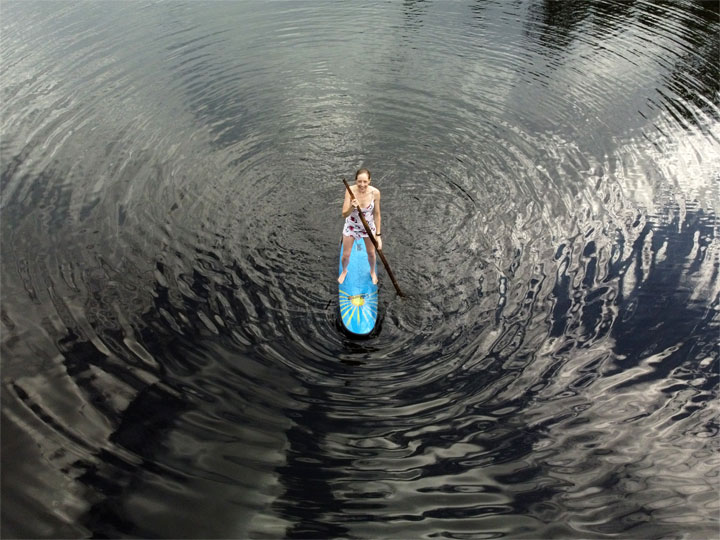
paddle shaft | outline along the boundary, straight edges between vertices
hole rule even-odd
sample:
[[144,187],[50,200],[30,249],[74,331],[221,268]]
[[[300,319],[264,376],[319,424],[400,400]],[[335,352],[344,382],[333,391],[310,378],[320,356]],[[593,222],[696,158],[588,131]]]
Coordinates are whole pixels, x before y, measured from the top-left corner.
[[[371,231],[371,229],[358,206],[358,213],[362,223],[384,266],[399,296],[404,297],[404,295],[401,291],[388,262],[387,261],[382,251],[378,246],[376,239]],[[345,178],[342,179],[350,196],[351,201],[356,198]]]

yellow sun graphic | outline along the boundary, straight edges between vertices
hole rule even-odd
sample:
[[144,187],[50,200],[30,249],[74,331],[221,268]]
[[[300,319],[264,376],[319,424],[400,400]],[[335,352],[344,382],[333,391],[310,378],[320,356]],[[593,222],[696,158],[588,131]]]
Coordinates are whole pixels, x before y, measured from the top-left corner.
[[340,311],[342,319],[347,326],[352,329],[349,325],[356,325],[362,322],[372,323],[377,316],[377,304],[378,302],[377,291],[370,293],[355,295],[349,295],[344,291],[340,290],[341,295],[340,300]]

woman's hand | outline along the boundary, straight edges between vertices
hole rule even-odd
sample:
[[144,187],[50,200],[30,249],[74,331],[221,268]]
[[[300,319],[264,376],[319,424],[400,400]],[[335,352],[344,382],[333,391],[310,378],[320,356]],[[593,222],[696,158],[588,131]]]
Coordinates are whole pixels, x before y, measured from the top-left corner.
[[382,238],[379,236],[375,236],[377,244],[377,246],[378,250],[382,250]]
[[352,199],[351,203],[354,208],[357,209],[359,208],[359,204],[358,200],[354,198],[355,199]]

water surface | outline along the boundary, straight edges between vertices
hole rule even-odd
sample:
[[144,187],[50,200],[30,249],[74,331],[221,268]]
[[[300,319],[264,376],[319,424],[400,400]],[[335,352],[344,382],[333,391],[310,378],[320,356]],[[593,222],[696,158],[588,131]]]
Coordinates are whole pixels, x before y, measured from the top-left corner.
[[[718,531],[718,413],[720,110],[720,24],[715,1],[408,1],[399,2],[4,2],[0,5],[2,226],[2,533],[3,537],[372,538],[708,538]],[[381,329],[372,340],[351,341],[337,329],[336,276],[344,177],[368,166],[382,195],[384,250],[408,298],[396,298],[388,276],[381,272]]]

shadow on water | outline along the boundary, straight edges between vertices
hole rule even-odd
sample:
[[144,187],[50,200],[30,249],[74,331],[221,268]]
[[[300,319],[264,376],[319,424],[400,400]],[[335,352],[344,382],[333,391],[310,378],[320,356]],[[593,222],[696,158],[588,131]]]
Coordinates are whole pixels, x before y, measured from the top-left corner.
[[327,538],[346,537],[349,529],[341,524],[341,516],[346,512],[348,504],[333,493],[333,486],[353,467],[353,458],[337,455],[327,447],[331,435],[348,430],[347,420],[333,420],[326,412],[329,397],[319,386],[307,387],[308,393],[306,397],[310,404],[305,410],[286,410],[285,414],[294,422],[288,433],[287,464],[277,470],[285,492],[273,505],[276,512],[292,523],[283,535],[287,538]]
[[[675,62],[669,67],[668,84],[671,93],[667,95],[661,93],[662,102],[656,106],[670,110],[671,114],[680,116],[689,124],[701,127],[705,125],[690,108],[689,103],[712,116],[717,116],[717,97],[720,86],[720,79],[717,75],[720,68],[720,39],[717,32],[697,32],[701,28],[716,26],[720,23],[720,6],[715,1],[699,0],[684,2],[669,0],[650,4],[635,0],[623,2],[582,2],[546,0],[531,6],[529,20],[526,26],[526,36],[535,39],[549,57],[572,55],[574,41],[587,41],[589,37],[601,40],[613,34],[626,32],[637,23],[642,30],[642,39],[650,41],[659,37],[669,38],[673,31],[689,36],[694,36],[692,48],[683,45]],[[614,50],[614,54],[632,61],[626,51]],[[693,84],[687,84],[689,75],[694,80]],[[668,20],[673,23],[668,27]],[[558,59],[558,66],[563,63]]]
[[[718,322],[715,309],[720,303],[720,297],[711,298],[708,306],[704,298],[698,298],[689,280],[711,267],[711,274],[706,278],[711,283],[718,282],[720,269],[717,260],[714,264],[707,258],[712,256],[711,246],[716,241],[716,217],[699,210],[686,214],[684,221],[677,217],[666,225],[656,226],[646,224],[630,248],[632,255],[626,259],[622,251],[628,248],[620,237],[617,248],[620,262],[610,265],[607,280],[618,280],[618,323],[612,326],[617,366],[605,374],[610,377],[637,366],[649,357],[660,355],[652,370],[628,381],[619,387],[665,379],[678,369],[683,370],[680,379],[691,380],[698,375],[699,361],[713,357],[713,365],[705,372],[712,375],[706,377],[698,388],[709,391],[718,386],[717,344]],[[586,328],[605,328],[598,311],[589,310],[583,322]],[[589,296],[588,306],[597,305],[598,297],[596,292]],[[683,340],[682,336],[694,336]]]
[[[248,510],[262,497],[256,492],[266,488],[251,469],[239,475],[231,463],[210,466],[190,449],[196,446],[215,460],[244,460],[252,454],[253,438],[236,431],[248,428],[248,421],[237,416],[238,412],[264,406],[254,387],[236,383],[229,385],[231,397],[216,379],[218,356],[207,356],[219,341],[225,342],[223,356],[245,361],[230,366],[236,375],[243,367],[252,369],[253,348],[267,343],[239,323],[233,336],[223,324],[224,339],[209,330],[205,312],[219,308],[211,304],[219,293],[229,300],[225,315],[237,322],[250,320],[246,305],[237,298],[234,287],[210,281],[204,274],[195,269],[182,278],[188,288],[184,293],[157,279],[149,295],[153,304],[139,315],[132,334],[120,329],[121,320],[94,321],[92,326],[98,333],[91,341],[78,326],[56,342],[61,358],[59,377],[72,382],[69,392],[93,408],[85,425],[78,424],[70,404],[49,411],[38,394],[37,379],[23,377],[12,384],[3,399],[13,395],[50,429],[74,447],[86,450],[85,458],[72,459],[78,453],[58,449],[49,459],[77,484],[73,491],[83,499],[73,525],[97,538],[138,537],[244,537],[254,512]],[[8,519],[6,514],[3,520],[4,535],[14,536],[37,526]],[[98,287],[87,314],[99,317],[108,295],[106,287]],[[230,284],[241,278],[243,270],[233,265],[226,269],[215,268]],[[206,414],[209,410],[218,416],[199,429],[189,424],[189,417]],[[97,449],[90,441],[93,422],[104,433]],[[219,434],[208,426],[222,419],[228,432]],[[205,253],[200,253],[194,267],[208,269]],[[271,426],[273,413],[268,410],[258,415]],[[6,504],[19,519],[27,512]],[[177,505],[193,509],[193,513],[177,514]],[[238,454],[227,457],[223,455],[231,445]],[[9,434],[16,427],[3,416]],[[266,451],[276,443],[265,440],[261,445]],[[158,276],[165,271],[162,263],[157,262]],[[52,530],[60,530],[61,524],[51,523]],[[282,374],[268,379],[282,381]]]

